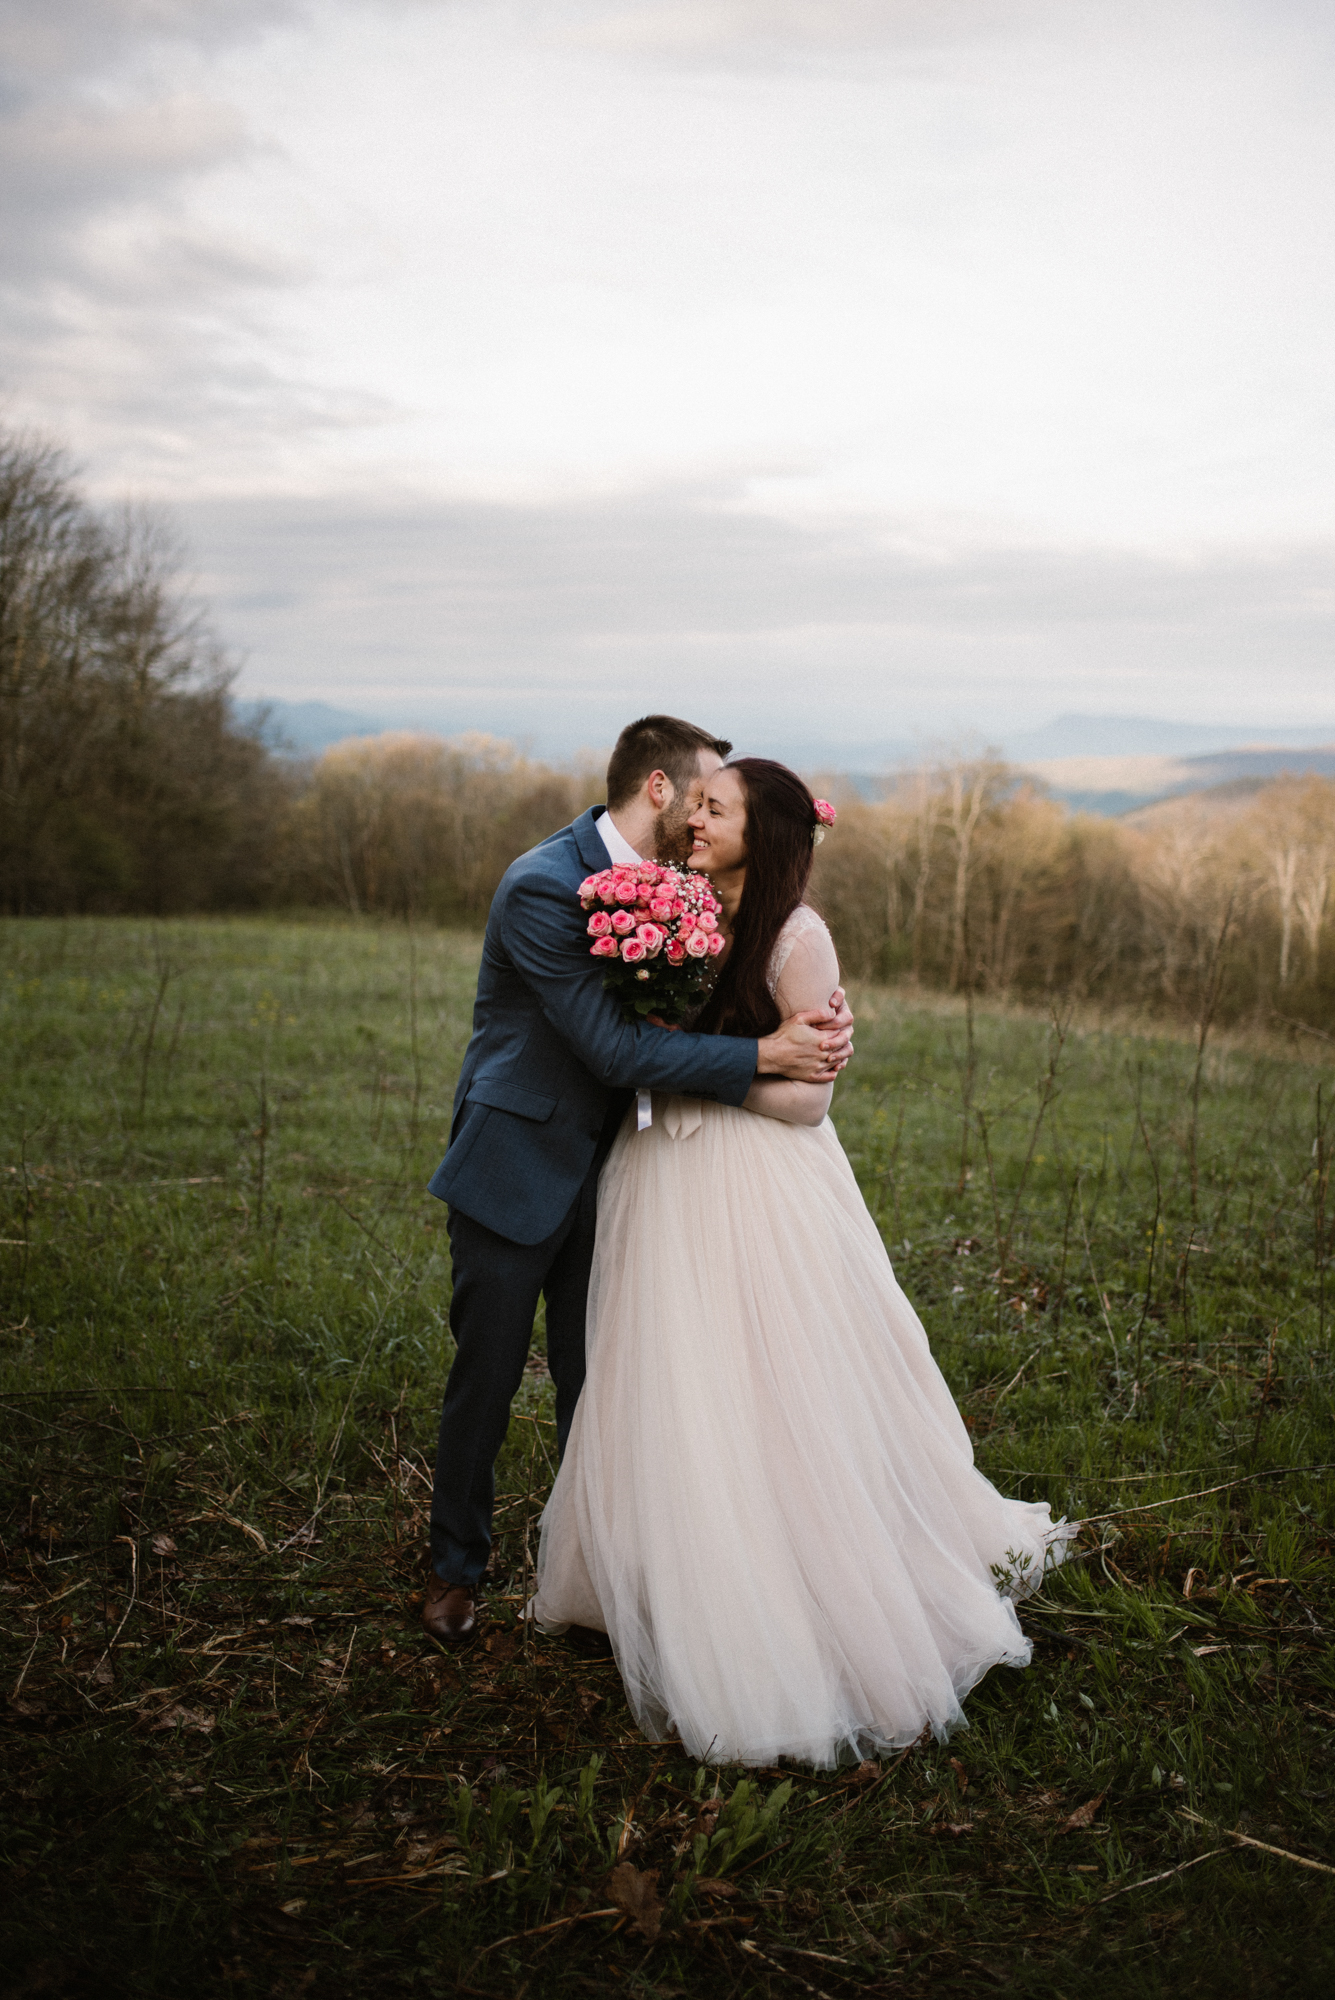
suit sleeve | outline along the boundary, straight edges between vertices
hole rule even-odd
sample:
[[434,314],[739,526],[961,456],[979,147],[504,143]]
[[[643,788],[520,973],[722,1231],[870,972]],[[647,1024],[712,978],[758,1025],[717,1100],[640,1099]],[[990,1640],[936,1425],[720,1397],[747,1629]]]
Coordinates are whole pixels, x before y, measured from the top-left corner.
[[573,891],[557,879],[534,872],[510,885],[502,915],[501,938],[506,952],[554,1029],[600,1082],[611,1088],[646,1088],[709,1097],[740,1107],[755,1077],[759,1050],[754,1038],[697,1035],[626,1022],[619,1002],[603,987],[600,967],[589,952],[583,914]]

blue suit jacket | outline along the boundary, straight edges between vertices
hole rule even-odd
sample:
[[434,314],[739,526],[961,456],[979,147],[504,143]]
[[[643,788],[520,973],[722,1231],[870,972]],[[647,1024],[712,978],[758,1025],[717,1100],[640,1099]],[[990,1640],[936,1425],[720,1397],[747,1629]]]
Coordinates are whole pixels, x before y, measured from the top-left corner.
[[595,808],[512,863],[495,894],[487,925],[470,1041],[456,1090],[449,1149],[429,1184],[430,1192],[507,1239],[520,1244],[537,1244],[556,1230],[594,1161],[606,1122],[630,1088],[654,1088],[741,1105],[756,1074],[757,1042],[750,1038],[696,1035],[627,1023],[618,1000],[604,989],[602,963],[593,957],[577,889],[586,876],[610,865],[596,822],[604,808]]

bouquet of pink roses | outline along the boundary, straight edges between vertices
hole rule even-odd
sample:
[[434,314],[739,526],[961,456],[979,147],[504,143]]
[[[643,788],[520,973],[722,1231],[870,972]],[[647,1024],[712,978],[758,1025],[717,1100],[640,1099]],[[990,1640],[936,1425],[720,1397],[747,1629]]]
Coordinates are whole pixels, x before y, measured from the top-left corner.
[[585,879],[579,890],[580,903],[590,914],[587,926],[593,956],[606,962],[604,985],[619,996],[629,1019],[655,1013],[672,1024],[702,1000],[712,979],[712,964],[725,945],[719,926],[720,905],[703,875],[652,863],[615,865]]

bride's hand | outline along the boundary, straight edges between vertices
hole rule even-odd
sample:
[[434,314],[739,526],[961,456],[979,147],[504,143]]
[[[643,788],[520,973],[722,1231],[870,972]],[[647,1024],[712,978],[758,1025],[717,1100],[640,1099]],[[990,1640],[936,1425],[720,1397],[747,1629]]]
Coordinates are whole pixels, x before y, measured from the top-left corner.
[[646,1023],[672,1032],[681,1032],[681,1023],[668,1023],[656,1014],[651,1013],[645,1016]]

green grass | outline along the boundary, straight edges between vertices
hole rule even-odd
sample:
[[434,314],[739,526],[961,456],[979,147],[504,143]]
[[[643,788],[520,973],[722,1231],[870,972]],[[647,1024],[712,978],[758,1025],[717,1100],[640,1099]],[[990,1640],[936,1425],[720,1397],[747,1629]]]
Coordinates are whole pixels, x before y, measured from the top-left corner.
[[1330,1502],[1334,1491],[1324,1115],[1335,1072],[1263,1049],[1206,1047],[1151,1033],[1055,1031],[1039,1018],[862,992],[857,1063],[835,1100],[839,1131],[975,1438],[980,1466],[1004,1489],[1089,1520],[1075,1556],[1022,1614],[1036,1651],[1028,1672],[996,1671],[969,1701],[970,1730],[886,1766],[826,1774],[697,1770],[675,1748],[639,1742],[614,1673],[516,1628],[553,1448],[541,1339],[500,1467],[500,1529],[485,1646],[459,1660],[440,1656],[414,1625],[436,1411],[449,1357],[444,1211],[426,1196],[470,1019],[475,939],[323,922],[3,924],[4,1130],[0,1271],[7,1891],[0,1936],[13,1991],[34,1994],[763,1994],[1324,1995],[1335,1982]]

